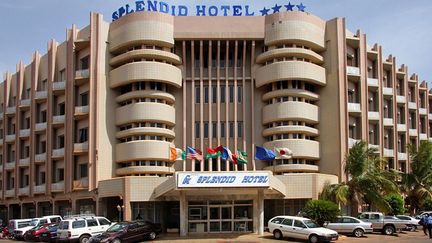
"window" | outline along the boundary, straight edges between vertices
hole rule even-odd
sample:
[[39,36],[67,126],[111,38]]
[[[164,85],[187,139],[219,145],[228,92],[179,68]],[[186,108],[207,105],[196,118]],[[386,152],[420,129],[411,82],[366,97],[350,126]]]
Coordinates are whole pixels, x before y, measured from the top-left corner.
[[221,137],[225,137],[225,122],[221,122],[220,125]]
[[212,88],[212,103],[217,103],[217,88],[218,87],[214,86]]
[[292,226],[293,220],[291,219],[284,219],[281,223],[281,224],[289,226]]
[[209,103],[209,88],[208,86],[204,86],[204,103]]
[[294,227],[305,228],[307,227],[300,221],[298,220],[295,220],[294,223]]
[[64,115],[65,113],[65,103],[62,103],[58,104],[58,115]]
[[80,164],[79,166],[80,172],[81,179],[82,178],[88,177],[88,171],[87,164]]
[[65,69],[61,69],[63,70],[60,70],[59,75],[59,81],[65,81],[66,79],[66,74]]
[[217,122],[213,122],[212,125],[212,137],[215,138],[217,137]]
[[85,93],[80,94],[80,106],[87,106],[88,104],[88,94],[87,92]]
[[111,222],[104,218],[98,218],[100,226],[101,225],[110,225],[111,223]]
[[88,139],[88,128],[82,128],[84,129],[79,129],[79,143],[82,143],[87,141]]
[[[84,228],[85,226],[85,221],[83,220],[79,220],[77,221],[73,221],[72,224],[72,228],[76,229],[77,228]],[[64,223],[63,221],[62,223]]]
[[234,122],[230,122],[229,125],[229,137],[232,138],[234,137]]
[[87,222],[88,227],[93,227],[98,226],[98,223],[96,219],[88,219],[86,220]]
[[221,103],[225,103],[225,98],[226,94],[225,90],[226,90],[225,86],[221,86],[220,89],[220,97],[221,95],[220,100]]
[[153,90],[158,90],[162,91],[163,90],[162,83],[154,82],[150,82],[150,89]]
[[58,136],[57,141],[57,148],[64,148],[64,135],[60,135],[62,136]]
[[238,137],[243,137],[243,122],[242,121],[238,121]]
[[237,89],[238,89],[238,93],[237,96],[238,94],[237,99],[238,103],[242,103],[242,97],[243,99],[242,94],[242,90],[243,92],[242,86],[238,86]]
[[80,58],[80,61],[81,70],[89,69],[89,56],[85,56],[87,57],[83,57],[81,60]]
[[208,138],[209,136],[209,126],[208,122],[204,122],[204,138]]
[[200,138],[200,123],[199,122],[195,122],[195,138]]
[[61,168],[57,170],[58,172],[58,181],[63,181],[64,179],[64,170],[65,169]]
[[234,86],[230,85],[229,88],[229,102],[232,103],[234,102]]
[[198,85],[196,86],[195,87],[195,103],[200,103],[200,86]]

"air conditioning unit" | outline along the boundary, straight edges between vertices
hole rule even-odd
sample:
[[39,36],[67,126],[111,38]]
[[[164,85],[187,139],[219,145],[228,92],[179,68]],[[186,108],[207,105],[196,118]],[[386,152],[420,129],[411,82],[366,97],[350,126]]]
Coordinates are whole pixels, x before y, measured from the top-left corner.
[[389,107],[386,105],[384,105],[384,108],[387,109]]
[[352,127],[356,127],[356,123],[354,123],[353,122]]
[[374,68],[372,66],[368,66],[368,70],[372,70]]
[[369,97],[369,101],[373,102],[371,101],[373,101],[373,97]]
[[389,137],[387,133],[384,137],[387,138]]
[[354,57],[354,54],[350,53],[347,53],[347,57],[351,59],[355,58]]
[[387,76],[384,76],[383,79],[386,80],[387,80]]

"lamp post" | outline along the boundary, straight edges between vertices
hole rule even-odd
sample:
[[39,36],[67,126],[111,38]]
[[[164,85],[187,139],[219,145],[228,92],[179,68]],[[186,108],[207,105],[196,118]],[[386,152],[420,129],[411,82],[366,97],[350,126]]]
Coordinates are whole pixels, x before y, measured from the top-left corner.
[[122,220],[122,213],[124,206],[125,205],[117,205],[118,215],[119,215],[118,220],[120,223]]

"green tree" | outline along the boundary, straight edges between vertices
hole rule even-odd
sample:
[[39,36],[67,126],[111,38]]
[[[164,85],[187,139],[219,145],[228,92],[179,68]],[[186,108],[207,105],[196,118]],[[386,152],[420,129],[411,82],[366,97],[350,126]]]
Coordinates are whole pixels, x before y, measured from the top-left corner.
[[408,152],[411,159],[411,171],[408,173],[402,175],[401,191],[407,195],[406,200],[410,207],[410,212],[413,214],[419,209],[426,200],[432,199],[432,143],[428,141],[422,141],[418,147],[412,144],[408,145]]
[[349,203],[351,206],[351,215],[356,216],[358,215],[358,208],[361,203],[368,202],[372,202],[380,210],[386,213],[390,211],[391,207],[385,199],[385,195],[392,193],[398,193],[398,188],[394,181],[394,173],[383,169],[385,161],[383,161],[377,154],[377,148],[368,148],[368,144],[363,141],[359,141],[350,149],[345,161],[345,166],[344,170],[347,177],[346,180],[338,184],[325,185],[320,197],[321,199],[334,201],[339,204],[346,205]]
[[304,216],[308,218],[312,219],[316,222],[321,226],[323,226],[324,222],[329,221],[333,221],[340,213],[340,211],[338,205],[330,201],[322,200],[310,200],[303,209],[302,211]]
[[430,199],[426,199],[422,204],[420,208],[421,210],[426,211],[432,211],[432,200]]
[[391,207],[391,211],[388,213],[392,215],[396,215],[405,214],[404,201],[403,197],[399,194],[394,194],[396,193],[385,196],[385,199],[390,206]]

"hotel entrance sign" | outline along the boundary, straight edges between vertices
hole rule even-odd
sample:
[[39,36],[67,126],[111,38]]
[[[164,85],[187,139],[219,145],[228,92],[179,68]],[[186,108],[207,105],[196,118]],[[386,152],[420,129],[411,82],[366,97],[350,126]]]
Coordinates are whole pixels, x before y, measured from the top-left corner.
[[222,172],[223,173],[215,172],[217,173],[209,172],[177,172],[177,184],[176,182],[178,188],[197,188],[220,187],[269,187],[269,173],[265,172],[232,172],[228,173]]
[[296,10],[304,12],[306,7],[301,3],[297,5],[289,3],[277,4],[260,8],[257,11],[253,10],[253,6],[249,5],[197,5],[190,7],[181,4],[175,5],[169,4],[163,1],[145,0],[147,1],[141,0],[134,3],[125,5],[121,7],[116,11],[112,13],[112,22],[128,14],[135,12],[149,11],[152,12],[160,12],[170,14],[174,16],[263,16],[284,11],[292,11]]

